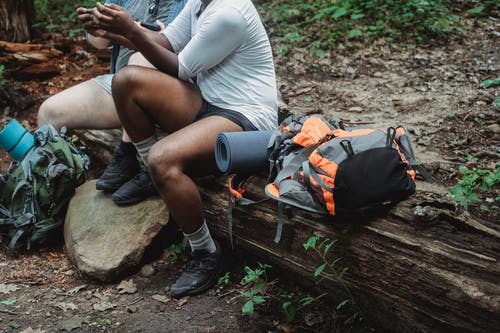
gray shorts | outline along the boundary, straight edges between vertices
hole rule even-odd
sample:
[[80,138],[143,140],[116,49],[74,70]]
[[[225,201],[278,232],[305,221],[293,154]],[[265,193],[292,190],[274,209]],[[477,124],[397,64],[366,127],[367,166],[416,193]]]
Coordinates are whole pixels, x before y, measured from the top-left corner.
[[112,80],[114,75],[112,74],[103,74],[105,75],[100,75],[91,79],[93,81],[99,85],[101,87],[108,93],[110,94],[112,93],[111,86]]
[[215,106],[204,100],[202,108],[197,116],[196,121],[210,116],[220,116],[230,120],[240,126],[245,131],[254,131],[259,130],[241,113],[233,110],[225,109]]

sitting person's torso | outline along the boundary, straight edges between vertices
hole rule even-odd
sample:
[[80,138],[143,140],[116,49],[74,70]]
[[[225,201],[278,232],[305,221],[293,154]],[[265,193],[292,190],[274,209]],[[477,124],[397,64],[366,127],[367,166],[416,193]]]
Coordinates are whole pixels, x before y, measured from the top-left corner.
[[252,2],[248,0],[214,0],[201,12],[201,0],[190,0],[186,6],[186,10],[164,32],[175,50],[179,55],[179,77],[185,80],[195,77],[204,99],[216,106],[241,112],[260,130],[273,129],[277,123],[277,99],[276,80],[271,47],[266,31]]

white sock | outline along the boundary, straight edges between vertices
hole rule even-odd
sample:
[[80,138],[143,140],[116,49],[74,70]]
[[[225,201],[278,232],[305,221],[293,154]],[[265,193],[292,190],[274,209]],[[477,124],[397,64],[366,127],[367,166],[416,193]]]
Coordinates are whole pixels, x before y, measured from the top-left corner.
[[139,155],[147,167],[148,164],[147,162],[148,160],[148,155],[151,148],[158,140],[155,134],[143,140],[138,142],[134,142],[134,146],[135,146]]
[[198,230],[193,233],[189,234],[183,234],[188,240],[192,251],[199,250],[205,250],[213,254],[216,250],[216,246],[214,241],[211,236],[207,225],[205,220],[203,224]]

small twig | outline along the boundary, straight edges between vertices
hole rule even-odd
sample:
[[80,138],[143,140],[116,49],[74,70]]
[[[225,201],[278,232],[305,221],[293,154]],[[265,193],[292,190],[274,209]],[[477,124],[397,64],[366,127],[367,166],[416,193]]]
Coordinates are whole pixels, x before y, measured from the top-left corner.
[[218,296],[219,299],[224,297],[237,291],[236,289],[233,289],[225,293]]
[[12,315],[18,315],[18,313],[7,310],[4,310],[0,309],[0,313],[4,313]]
[[39,281],[35,281],[17,280],[9,280],[6,282],[16,284],[38,285],[43,285],[47,283]]

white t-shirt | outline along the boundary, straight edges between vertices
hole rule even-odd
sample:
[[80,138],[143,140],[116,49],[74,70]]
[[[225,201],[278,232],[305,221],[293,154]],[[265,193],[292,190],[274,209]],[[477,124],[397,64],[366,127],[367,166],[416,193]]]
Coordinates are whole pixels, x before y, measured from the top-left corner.
[[189,0],[184,9],[177,17],[163,32],[178,55],[179,64],[178,75],[180,79],[187,80],[195,78],[204,99],[215,106],[240,112],[260,130],[274,129],[277,125],[277,113],[278,107],[276,81],[271,47],[265,29],[255,8],[250,0],[214,0],[197,16],[202,5],[201,0]]

